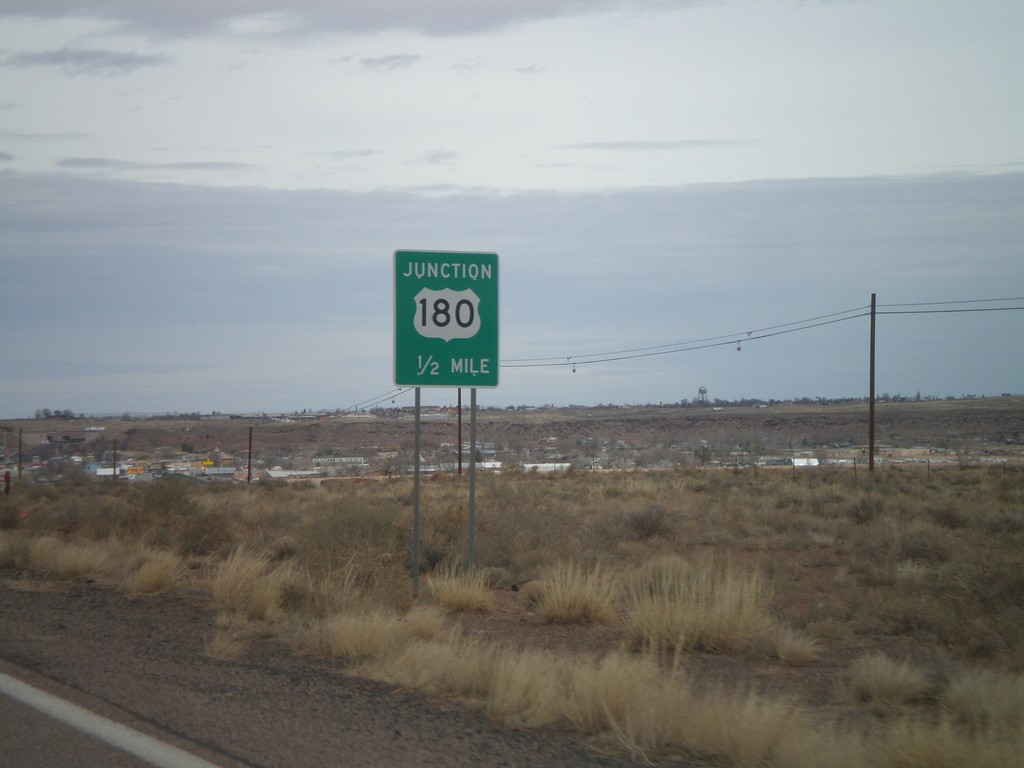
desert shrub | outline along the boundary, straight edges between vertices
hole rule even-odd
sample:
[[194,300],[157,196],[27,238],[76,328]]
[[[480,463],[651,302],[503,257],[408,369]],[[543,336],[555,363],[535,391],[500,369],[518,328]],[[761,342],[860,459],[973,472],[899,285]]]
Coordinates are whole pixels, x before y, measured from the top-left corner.
[[10,501],[8,497],[4,496],[0,496],[0,531],[13,529],[19,526],[20,512],[14,502]]
[[332,495],[326,502],[325,508],[316,511],[309,522],[295,531],[296,551],[310,566],[338,567],[346,563],[356,554],[390,551],[397,510],[391,506],[363,499],[356,499],[349,496]]
[[147,483],[133,484],[133,501],[142,516],[161,520],[191,514],[197,509],[192,490],[193,482],[182,478],[170,476]]
[[926,513],[932,519],[934,523],[940,526],[951,529],[961,529],[967,526],[969,518],[963,511],[958,503],[950,501],[945,501],[937,503],[926,505]]
[[948,560],[951,552],[958,544],[948,531],[933,525],[925,523],[916,523],[909,526],[900,533],[898,545],[898,557],[928,563],[941,563]]
[[111,484],[93,483],[82,486],[73,486],[60,492],[57,486],[47,486],[48,494],[25,493],[27,500],[21,507],[20,514],[24,514],[24,521],[19,520],[19,527],[23,527],[38,533],[54,533],[66,537],[77,537],[85,539],[103,539],[117,533],[119,520],[126,516],[131,507],[126,490]]
[[0,530],[0,569],[20,567],[28,561],[28,542],[24,536],[20,536],[12,532]]
[[671,533],[675,528],[671,515],[665,508],[659,505],[645,507],[638,511],[628,514],[625,522],[627,534],[630,538],[641,540],[649,539],[658,536],[665,536]]
[[511,572],[513,581],[533,577],[541,569],[557,559],[557,552],[566,546],[572,531],[569,515],[551,515],[550,500],[534,478],[514,477],[503,477],[500,482],[493,476],[480,485],[477,510],[476,562],[483,565],[503,568]]
[[858,524],[865,525],[872,522],[876,518],[883,514],[885,507],[881,496],[864,494],[855,499],[849,504],[846,515],[854,522]]

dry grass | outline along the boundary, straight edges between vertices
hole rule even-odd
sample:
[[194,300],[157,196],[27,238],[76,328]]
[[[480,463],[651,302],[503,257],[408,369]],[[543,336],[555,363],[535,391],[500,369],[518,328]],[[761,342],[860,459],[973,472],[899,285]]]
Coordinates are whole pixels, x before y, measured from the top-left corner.
[[630,586],[630,607],[625,623],[625,635],[630,647],[636,649],[726,652],[746,646],[754,637],[770,628],[773,622],[768,611],[772,592],[759,572],[745,572],[732,564],[707,561],[692,565],[679,558],[669,557],[656,559],[637,571]]
[[126,553],[120,542],[63,542],[54,537],[44,536],[33,539],[28,546],[29,554],[28,561],[31,566],[57,577],[74,580],[104,578],[116,578],[126,566]]
[[18,568],[26,564],[28,560],[28,549],[25,537],[17,535],[13,532],[0,530],[0,569]]
[[569,623],[605,623],[615,618],[619,585],[613,575],[599,567],[587,569],[575,563],[561,563],[546,570],[542,579],[536,583],[531,593],[538,615],[548,622]]
[[306,643],[311,649],[326,656],[350,663],[377,660],[388,663],[408,645],[418,641],[435,641],[447,631],[443,615],[437,608],[426,606],[415,606],[403,615],[385,610],[367,610],[336,615],[319,622],[308,635]]
[[399,617],[387,612],[369,612],[371,613],[341,615],[326,620],[319,630],[321,637],[319,644],[322,651],[328,656],[350,662],[390,656],[400,647],[404,638],[404,627]]
[[428,590],[443,610],[450,612],[488,613],[494,608],[494,594],[487,582],[486,574],[477,571],[470,575],[458,568],[446,568],[431,575],[427,583]]
[[857,659],[848,669],[849,689],[854,697],[875,705],[890,707],[899,706],[925,698],[932,687],[927,674],[923,671],[904,662],[897,661],[881,654],[871,654]]
[[[57,579],[97,579],[143,594],[189,583],[209,587],[222,614],[206,652],[230,659],[258,636],[309,627],[301,646],[346,662],[353,671],[404,686],[468,699],[509,724],[574,726],[598,742],[643,756],[688,755],[734,765],[805,766],[1017,765],[1024,748],[1024,608],[1024,499],[1019,472],[971,468],[939,472],[886,467],[871,477],[844,472],[699,472],[482,477],[476,562],[481,584],[442,568],[426,577],[435,605],[415,605],[407,556],[412,531],[407,480],[335,488],[207,489],[169,484],[145,492],[111,484],[39,489],[16,500],[28,517],[17,529],[0,531],[0,567],[18,571],[14,583],[53,585]],[[535,627],[538,636],[619,632],[627,652],[607,647],[593,657],[540,651],[524,633],[514,648],[471,639],[450,628],[460,622],[501,622],[504,612],[480,620],[473,611],[489,611],[494,590],[525,583],[515,600],[545,622],[582,626],[550,628],[527,616],[514,628]],[[465,545],[464,485],[437,482],[424,487],[424,544],[443,562],[456,562]],[[750,663],[774,683],[770,693],[745,687]],[[786,688],[789,678],[811,685],[815,707],[801,702],[802,687]]]
[[253,619],[271,621],[281,617],[283,613],[283,598],[292,574],[288,566],[272,567],[269,556],[255,553],[244,547],[237,549],[217,566],[211,579],[211,589],[215,604],[219,609],[240,612]]
[[804,632],[780,625],[773,628],[770,634],[770,639],[774,654],[785,663],[794,666],[808,665],[818,659],[821,649],[821,643],[814,637]]
[[976,729],[1008,730],[1023,733],[1024,723],[1024,675],[1003,672],[987,669],[973,669],[960,672],[950,681],[940,698],[940,703],[944,710],[957,721]]
[[491,688],[499,650],[476,641],[467,640],[456,632],[444,640],[414,640],[402,646],[394,655],[363,667],[361,672],[370,678],[434,694],[442,694],[480,700]]
[[241,656],[249,645],[246,641],[237,637],[233,632],[219,627],[205,646],[205,653],[211,657],[226,660],[232,660]]
[[125,578],[123,586],[129,594],[153,594],[165,591],[175,586],[178,582],[179,575],[183,566],[181,558],[175,553],[164,551],[149,551],[144,556],[144,560],[139,568]]
[[565,708],[564,681],[571,668],[571,662],[546,651],[536,650],[508,651],[497,655],[487,680],[486,692],[484,696],[487,710],[491,715],[505,722],[519,726],[541,726],[559,721]]

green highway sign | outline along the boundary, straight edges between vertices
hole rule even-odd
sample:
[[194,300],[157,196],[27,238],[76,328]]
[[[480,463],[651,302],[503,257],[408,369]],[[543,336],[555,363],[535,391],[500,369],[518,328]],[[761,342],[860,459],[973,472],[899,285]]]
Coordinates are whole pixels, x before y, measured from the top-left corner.
[[498,256],[492,253],[442,252],[397,250],[394,255],[394,379],[397,386],[494,387],[498,385]]

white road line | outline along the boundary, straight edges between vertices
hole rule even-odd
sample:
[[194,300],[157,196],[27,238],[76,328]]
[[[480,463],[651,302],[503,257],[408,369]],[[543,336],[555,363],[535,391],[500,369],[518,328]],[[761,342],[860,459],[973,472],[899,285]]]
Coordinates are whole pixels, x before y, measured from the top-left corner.
[[0,692],[66,724],[93,736],[158,768],[219,768],[217,766],[189,753],[56,697],[0,672]]

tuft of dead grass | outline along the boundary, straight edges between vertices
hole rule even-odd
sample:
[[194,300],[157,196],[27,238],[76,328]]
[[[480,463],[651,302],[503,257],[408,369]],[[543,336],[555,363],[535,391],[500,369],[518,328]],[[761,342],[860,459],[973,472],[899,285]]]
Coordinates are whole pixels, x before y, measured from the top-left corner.
[[76,580],[84,580],[100,578],[117,578],[124,567],[125,555],[123,549],[115,542],[64,542],[52,536],[41,536],[31,540],[28,546],[28,561],[30,566],[61,578]]
[[216,630],[213,636],[205,645],[205,654],[214,658],[225,660],[234,660],[241,656],[248,646],[246,641],[237,637],[230,631],[222,628]]
[[20,567],[28,561],[28,550],[27,543],[23,537],[11,532],[0,530],[0,569]]
[[493,716],[507,723],[528,727],[541,726],[557,722],[561,719],[566,703],[563,693],[566,679],[570,673],[572,666],[569,660],[546,651],[536,650],[502,652],[496,656],[485,697],[487,711]]
[[613,575],[597,567],[587,569],[575,563],[563,562],[546,570],[541,580],[537,581],[530,594],[535,602],[538,615],[549,622],[568,623],[605,623],[615,618],[616,614],[615,602],[620,590],[619,584]]
[[773,628],[770,634],[770,639],[774,653],[779,659],[791,666],[800,666],[812,663],[818,658],[821,648],[821,643],[814,637],[806,633],[784,626],[780,625]]
[[628,645],[635,650],[671,650],[725,652],[742,647],[772,626],[769,610],[771,590],[759,572],[742,572],[737,566],[710,561],[691,565],[677,556],[654,560],[638,570],[629,587],[630,606],[625,620],[624,633]]
[[240,612],[255,620],[272,621],[283,615],[282,602],[286,587],[293,575],[287,565],[273,567],[268,555],[255,553],[243,546],[237,549],[216,567],[211,580],[211,588],[215,604],[219,609]]
[[886,707],[898,707],[924,698],[930,692],[931,684],[927,673],[904,662],[895,660],[883,654],[870,654],[859,658],[851,664],[847,673],[849,690],[856,699]]
[[320,648],[328,656],[350,662],[390,656],[402,645],[404,629],[399,617],[389,612],[373,611],[368,613],[339,615],[326,620],[321,627]]
[[360,671],[370,678],[434,694],[441,694],[479,700],[491,690],[499,650],[475,640],[470,640],[457,633],[453,633],[444,640],[415,640],[406,644],[393,656],[363,666]]
[[165,591],[171,588],[177,583],[179,574],[183,567],[181,559],[177,554],[172,552],[151,550],[144,554],[144,560],[138,568],[124,579],[123,587],[130,594],[154,594]]
[[442,609],[448,612],[489,613],[493,609],[494,595],[487,582],[486,575],[479,570],[469,575],[462,569],[446,568],[431,575],[427,583],[429,593],[435,598]]
[[986,729],[1016,731],[1024,736],[1024,675],[987,669],[964,670],[951,679],[940,697],[939,705],[955,719],[975,729]]

